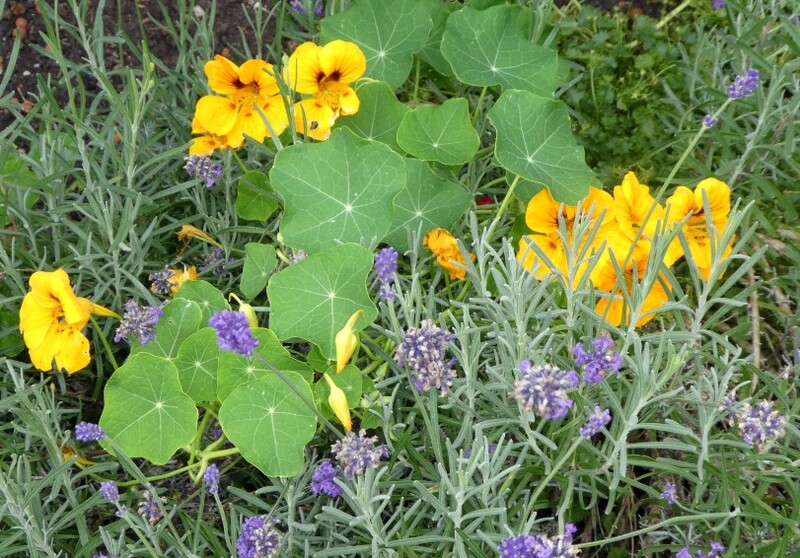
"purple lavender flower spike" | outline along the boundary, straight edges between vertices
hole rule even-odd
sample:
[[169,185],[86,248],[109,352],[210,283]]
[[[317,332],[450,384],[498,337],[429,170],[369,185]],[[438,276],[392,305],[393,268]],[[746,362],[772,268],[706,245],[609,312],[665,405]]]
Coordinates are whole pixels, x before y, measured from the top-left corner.
[[74,434],[76,439],[81,442],[101,441],[105,436],[105,431],[97,424],[82,421],[77,424],[74,429]]
[[397,269],[397,262],[398,254],[394,248],[388,247],[378,252],[375,256],[375,272],[381,284],[380,291],[380,298],[387,301],[394,299],[395,293],[391,286],[394,280],[394,276]]
[[113,481],[105,481],[102,482],[98,491],[105,500],[112,504],[116,504],[119,500],[120,497],[116,483]]
[[208,493],[212,495],[218,495],[220,478],[220,471],[216,464],[210,464],[205,470],[203,474],[203,479],[207,487]]
[[706,114],[703,119],[702,126],[707,129],[715,127],[718,123],[718,119],[714,118],[710,115]]
[[226,267],[231,265],[235,262],[235,258],[225,258],[225,254],[223,248],[215,247],[204,254],[204,260],[202,264],[198,265],[198,271],[203,272],[210,270],[214,276],[219,276],[225,273]]
[[162,270],[149,275],[149,279],[151,282],[151,286],[150,290],[155,294],[168,295],[171,293],[172,284],[169,280],[175,275],[174,271],[165,266]]
[[352,432],[348,432],[345,437],[334,444],[331,449],[342,467],[346,477],[351,478],[355,475],[363,474],[369,468],[379,468],[381,459],[388,456],[388,450],[385,445],[376,446],[377,436],[366,437],[366,431],[362,430],[357,435]]
[[661,494],[661,498],[671,505],[675,505],[677,501],[676,484],[668,482],[665,485],[663,490]]
[[576,365],[582,366],[584,371],[582,377],[587,383],[598,383],[602,381],[610,374],[617,374],[622,366],[622,356],[615,351],[615,344],[608,336],[602,336],[591,341],[591,350],[587,352],[584,348],[583,343],[578,343],[573,349],[573,355]]
[[342,487],[335,483],[335,479],[340,478],[338,469],[328,460],[323,460],[313,473],[310,487],[312,494],[317,495],[324,494],[333,497],[337,497],[343,493]]
[[753,95],[758,87],[760,74],[757,69],[750,68],[743,74],[736,76],[734,80],[734,83],[729,86],[728,93],[729,98],[733,99],[737,99]]
[[566,391],[579,385],[578,375],[573,371],[564,371],[548,364],[540,366],[531,364],[529,360],[523,360],[519,366],[522,376],[515,384],[515,389],[511,393],[520,403],[526,411],[548,419],[559,419],[564,417],[569,411],[573,403]]
[[222,173],[222,168],[219,164],[212,161],[209,155],[191,155],[184,158],[186,161],[184,168],[189,175],[200,180],[204,181],[206,188],[211,188]]
[[149,343],[155,339],[156,335],[155,327],[163,313],[162,307],[154,306],[140,306],[133,300],[129,300],[125,305],[125,309],[123,317],[115,333],[114,342],[119,342],[123,339],[129,339],[134,335],[142,346]]
[[228,310],[216,311],[209,320],[208,324],[216,329],[218,338],[217,343],[221,350],[225,350],[234,351],[244,356],[248,356],[252,355],[255,348],[258,344],[258,340],[252,334],[247,318],[244,313]]
[[237,550],[238,558],[271,558],[277,555],[282,540],[282,536],[274,527],[276,521],[265,516],[256,516],[244,520],[241,525],[239,537],[237,541]]
[[395,354],[395,359],[399,366],[407,366],[412,373],[411,380],[416,389],[422,392],[426,392],[432,389],[439,389],[440,395],[446,397],[455,377],[454,365],[456,359],[446,359],[445,355],[450,343],[456,338],[453,334],[436,326],[432,320],[423,320],[418,328],[409,328],[404,332],[402,341]]
[[[159,501],[155,495],[149,491],[140,503],[136,511],[144,518],[148,520],[151,524],[155,524],[163,517],[159,505]],[[160,498],[160,502],[165,502],[165,498]]]
[[508,537],[501,542],[498,548],[499,558],[577,558],[579,551],[572,546],[573,535],[577,530],[574,525],[568,523],[565,527],[565,533],[552,538],[542,535],[520,535]]
[[715,11],[721,8],[724,8],[726,4],[724,0],[714,0],[712,7]]
[[772,443],[785,435],[786,417],[773,410],[774,402],[764,400],[753,406],[746,402],[733,414],[743,441],[750,447],[755,447],[761,452]]
[[584,439],[589,440],[593,436],[601,432],[604,427],[611,421],[610,411],[607,409],[603,409],[598,405],[596,405],[593,413],[585,424],[580,430],[580,434]]

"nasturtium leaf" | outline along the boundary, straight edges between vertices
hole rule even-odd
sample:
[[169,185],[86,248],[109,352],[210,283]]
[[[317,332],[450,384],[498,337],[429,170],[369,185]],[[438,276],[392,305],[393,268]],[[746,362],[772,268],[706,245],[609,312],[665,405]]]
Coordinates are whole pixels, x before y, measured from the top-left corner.
[[280,339],[297,338],[305,339],[318,346],[323,356],[330,361],[335,359],[335,336],[345,325],[352,314],[359,310],[364,311],[355,324],[354,331],[359,331],[376,318],[377,310],[367,291],[366,285],[367,277],[373,266],[373,253],[356,244],[343,244],[318,253],[309,255],[306,259],[275,274],[270,279],[267,291],[271,306],[270,327]]
[[282,150],[277,155],[270,173],[274,188],[281,194],[285,203],[280,229],[286,244],[313,253],[345,242],[368,243],[382,239],[388,230],[392,217],[392,200],[405,184],[404,159],[384,144],[361,139],[345,128],[334,131],[327,142],[299,144]]
[[548,187],[554,199],[573,206],[587,195],[590,184],[594,179],[594,175],[585,162],[584,149],[578,145],[572,133],[567,107],[561,102],[539,96],[527,91],[511,90],[504,92],[487,114],[497,133],[495,148],[495,157],[498,163],[507,170],[528,180]]
[[351,116],[341,116],[336,123],[337,127],[343,127],[349,129],[359,136],[370,141],[376,141],[386,144],[399,153],[403,153],[397,142],[397,130],[404,116],[410,109],[398,100],[390,87],[385,82],[362,80],[356,88],[357,94],[360,100],[360,107],[358,112]]
[[331,366],[331,361],[325,358],[322,354],[319,348],[315,345],[311,345],[312,348],[310,352],[307,354],[306,359],[308,363],[313,369],[321,371],[326,369]]
[[[332,366],[326,371],[336,385],[344,391],[350,409],[355,408],[359,403],[362,392],[362,373],[356,366],[348,365],[339,373],[336,372],[336,366]],[[326,418],[332,418],[334,415],[328,403],[328,398],[330,394],[330,387],[326,379],[323,377],[317,381],[314,389],[317,403],[317,407]]]
[[270,186],[266,175],[258,171],[249,171],[239,179],[236,203],[236,212],[240,218],[248,220],[266,220],[275,212],[279,205],[279,200]]
[[313,408],[313,395],[309,384],[298,374],[287,372],[286,377],[294,386],[288,385],[276,375],[266,376],[237,387],[222,404],[219,413],[219,420],[225,434],[239,450],[244,458],[268,476],[288,477],[299,473],[304,467],[304,447],[313,437],[316,430],[317,418]]
[[[513,193],[515,197],[527,206],[527,204],[535,195],[537,193],[542,190],[543,185],[539,183],[539,184],[520,178],[515,188]],[[510,186],[515,180],[517,175],[508,173],[506,177],[506,183]]]
[[425,9],[432,21],[432,25],[426,42],[423,48],[417,54],[418,57],[430,65],[438,72],[443,75],[448,76],[452,75],[453,71],[449,63],[444,57],[441,52],[441,43],[446,21],[450,14],[456,9],[458,5],[453,3],[444,3],[439,0],[422,0],[421,7]]
[[175,298],[164,307],[162,316],[155,328],[156,335],[154,340],[144,345],[136,343],[131,347],[131,356],[141,353],[146,353],[172,360],[177,356],[178,349],[185,339],[198,330],[203,324],[202,319],[203,313],[199,305],[194,301],[182,298]]
[[208,321],[215,312],[228,309],[229,307],[222,292],[210,283],[203,280],[194,280],[183,283],[174,297],[180,299],[190,300],[196,302],[200,308],[202,313],[201,320],[201,326],[208,325]]
[[467,6],[448,17],[442,40],[441,49],[444,56],[449,62],[459,80],[470,85],[481,86],[498,85],[505,89],[514,88],[527,90],[550,98],[556,87],[557,57],[554,51],[532,43],[522,32],[518,24],[519,10],[524,9],[516,6],[495,6],[481,12]]
[[247,243],[245,246],[245,258],[240,283],[240,289],[243,295],[246,299],[250,300],[262,293],[266,286],[269,276],[275,268],[277,264],[277,258],[275,248],[271,245],[256,243]]
[[182,391],[176,366],[165,358],[145,353],[129,356],[125,363],[116,370],[105,386],[104,395],[104,408],[99,424],[123,451],[130,457],[141,457],[155,464],[165,464],[172,456],[176,450],[191,443],[197,430],[198,411],[192,399]]
[[217,400],[217,379],[218,359],[221,353],[217,343],[217,334],[214,328],[206,327],[199,330],[184,340],[178,349],[177,357],[174,361],[177,367],[180,383],[184,392],[196,402]]
[[460,165],[472,160],[480,144],[478,133],[471,124],[467,100],[462,98],[453,98],[437,106],[424,106],[416,108],[404,116],[397,132],[397,140],[401,148],[410,154],[423,160],[440,162],[446,165]]
[[471,204],[471,196],[460,186],[436,174],[426,162],[411,158],[405,159],[407,178],[406,186],[394,200],[395,208],[392,224],[385,240],[399,251],[404,252],[409,249],[408,229],[415,232],[421,227],[423,236],[429,231],[436,228],[448,229],[461,217]]
[[293,372],[298,374],[309,383],[312,381],[313,373],[310,367],[306,364],[293,358],[273,332],[265,328],[253,328],[252,332],[258,342],[253,355],[247,357],[232,351],[221,351],[218,361],[219,365],[216,388],[216,394],[219,401],[224,401],[238,386],[258,378],[275,375],[274,371],[267,365],[270,364],[282,372]]
[[385,81],[394,89],[400,87],[409,75],[412,67],[412,55],[422,49],[426,42],[432,23],[430,18],[425,11],[420,9],[419,0],[354,0],[346,10],[322,20],[321,27],[321,44],[338,39],[354,42],[361,48],[367,59],[366,77]]

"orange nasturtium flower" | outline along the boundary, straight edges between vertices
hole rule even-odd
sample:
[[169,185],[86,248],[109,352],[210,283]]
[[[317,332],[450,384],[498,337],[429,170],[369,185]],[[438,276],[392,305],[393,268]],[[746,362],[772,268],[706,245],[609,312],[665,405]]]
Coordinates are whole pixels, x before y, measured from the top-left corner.
[[[555,201],[547,188],[536,194],[528,203],[525,218],[527,226],[537,234],[524,236],[520,239],[517,258],[527,270],[531,271],[538,265],[535,275],[539,280],[551,274],[567,277],[568,271],[567,247],[559,233],[559,217],[565,222],[567,241],[571,241],[579,207],[581,213],[591,213],[590,217],[596,219],[602,215],[601,229],[595,236],[595,242],[598,246],[604,237],[604,233],[614,220],[614,203],[612,197],[606,192],[592,186],[587,196],[578,206],[568,206]],[[546,261],[540,261],[533,249],[528,244],[535,243],[542,251],[549,261],[552,267]],[[576,281],[584,274],[581,270],[577,275]]]
[[225,96],[209,95],[201,97],[196,106],[193,130],[212,137],[199,141],[197,150],[204,149],[216,142],[225,141],[230,148],[238,148],[243,144],[245,134],[260,142],[269,134],[262,113],[275,134],[279,134],[289,125],[283,98],[274,75],[273,66],[263,60],[251,59],[239,66],[218,54],[213,60],[206,63],[204,67],[210,87],[214,92]]
[[340,114],[345,116],[355,114],[358,110],[360,103],[355,91],[350,85],[362,76],[366,70],[366,57],[355,43],[340,40],[335,40],[321,47],[310,42],[302,43],[291,55],[284,72],[284,79],[292,90],[311,97],[295,104],[295,118],[298,131],[304,131],[303,123],[305,119],[307,135],[319,140],[323,140],[329,138],[331,125]]
[[[464,268],[454,265],[453,262],[463,265],[465,264],[464,258],[459,248],[456,238],[444,229],[438,228],[428,232],[424,238],[423,243],[426,248],[428,248],[437,259],[438,263],[448,271],[451,279],[464,279],[466,275],[466,271]],[[475,254],[468,254],[471,260],[475,259]]]
[[[683,228],[692,260],[705,280],[709,279],[712,262],[711,245],[717,245],[727,224],[730,211],[730,187],[724,182],[714,178],[708,178],[699,182],[693,191],[684,186],[679,186],[666,202],[669,220],[674,222],[689,217]],[[727,257],[732,251],[731,243],[723,249],[723,257]],[[704,197],[707,199],[710,215],[706,215]],[[709,221],[713,227],[710,231],[708,225]]]
[[85,368],[91,361],[89,341],[82,332],[93,314],[120,318],[117,314],[84,298],[76,297],[67,274],[62,268],[52,272],[38,271],[33,273],[29,281],[31,291],[24,296],[20,310],[20,329],[29,352],[32,364],[38,369],[44,371],[51,371],[55,360],[56,370],[64,370],[71,374]]

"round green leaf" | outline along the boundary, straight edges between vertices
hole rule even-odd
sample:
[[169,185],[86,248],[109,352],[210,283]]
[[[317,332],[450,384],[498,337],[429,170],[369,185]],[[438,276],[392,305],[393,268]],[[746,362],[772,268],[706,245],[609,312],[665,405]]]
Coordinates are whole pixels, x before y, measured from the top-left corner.
[[355,244],[343,244],[309,256],[305,260],[284,269],[271,277],[267,290],[271,305],[270,327],[280,339],[303,338],[318,346],[323,356],[331,361],[335,359],[335,336],[344,326],[353,313],[359,310],[364,312],[357,321],[354,330],[359,331],[376,318],[377,310],[367,291],[366,285],[367,277],[373,265],[373,253]]
[[365,76],[386,82],[394,89],[400,87],[409,75],[412,65],[412,55],[418,51],[425,45],[432,24],[429,16],[421,9],[418,0],[354,0],[345,11],[323,19],[321,26],[321,43],[325,44],[336,39],[350,41],[359,45],[367,59],[367,68]]
[[313,396],[309,384],[298,374],[286,372],[287,379],[292,382],[295,390],[275,375],[263,377],[240,386],[234,390],[221,406],[219,413],[219,420],[225,434],[239,450],[244,458],[268,476],[290,477],[298,473],[304,468],[304,447],[313,438],[316,428],[317,417],[313,409]]
[[357,135],[369,141],[378,141],[387,145],[399,153],[403,152],[397,142],[397,130],[404,116],[410,109],[398,100],[389,85],[384,82],[364,80],[355,88],[361,104],[357,114],[350,116],[343,116],[337,119],[336,126],[348,128]]
[[131,357],[114,373],[105,386],[104,395],[105,405],[99,424],[129,457],[140,457],[157,464],[165,464],[178,449],[191,443],[197,428],[198,412],[191,398],[182,391],[176,366],[167,359],[143,353]]
[[221,351],[219,357],[219,368],[216,387],[217,398],[221,401],[225,400],[238,386],[258,378],[274,375],[274,371],[269,367],[267,362],[282,372],[289,371],[300,374],[309,384],[312,379],[313,373],[310,367],[304,363],[294,359],[273,332],[265,328],[255,328],[251,331],[258,341],[254,354],[248,357],[239,354],[233,351]]
[[453,3],[442,3],[441,0],[422,0],[421,7],[425,9],[432,21],[432,25],[426,42],[422,49],[416,55],[431,66],[438,72],[443,75],[448,76],[452,75],[453,71],[449,63],[444,57],[441,52],[441,42],[447,19],[452,12],[459,6]]
[[428,106],[418,107],[404,116],[397,132],[397,140],[401,148],[410,154],[424,160],[440,162],[446,165],[459,165],[470,161],[478,149],[480,141],[477,131],[471,124],[467,100],[462,98],[453,98],[438,106]]
[[[359,404],[362,393],[362,380],[363,376],[360,370],[356,366],[348,365],[340,372],[336,373],[336,366],[332,366],[326,371],[336,385],[344,391],[350,409],[355,408]],[[324,377],[317,381],[315,388],[315,392],[317,407],[321,413],[329,419],[334,416],[332,411],[328,403],[328,398],[330,394],[330,387]]]
[[203,401],[215,401],[217,397],[217,379],[218,359],[220,352],[217,343],[217,334],[213,327],[205,327],[191,335],[180,345],[175,362],[183,391],[196,402]]
[[156,335],[154,340],[144,345],[135,342],[131,349],[131,356],[142,353],[150,354],[172,360],[177,356],[178,349],[185,339],[195,332],[201,327],[203,315],[201,308],[196,302],[183,298],[175,298],[164,307],[162,316],[155,328]]
[[409,249],[408,229],[415,232],[421,227],[422,235],[435,228],[449,228],[461,217],[471,204],[471,196],[460,186],[437,175],[426,162],[411,158],[405,159],[407,178],[406,186],[394,200],[395,209],[394,216],[390,230],[385,240],[399,251],[404,252]]
[[442,54],[449,62],[459,80],[470,85],[481,86],[499,85],[503,88],[515,88],[528,90],[550,98],[556,88],[557,58],[555,52],[530,42],[520,28],[518,23],[521,7],[503,5],[480,11],[466,7],[448,17],[441,45]]
[[201,325],[207,325],[208,321],[215,312],[228,309],[229,307],[222,292],[210,283],[203,280],[194,280],[183,283],[174,297],[180,299],[190,300],[196,302],[200,308],[202,313],[201,320]]
[[238,183],[238,189],[236,203],[236,213],[240,218],[250,220],[266,220],[275,212],[279,205],[279,200],[270,186],[266,175],[258,171],[250,171],[241,177]]
[[266,286],[268,278],[277,265],[277,258],[274,246],[257,243],[247,243],[245,246],[245,257],[240,284],[240,289],[243,295],[247,300],[251,300],[260,294]]
[[554,199],[573,206],[587,195],[590,184],[595,176],[586,164],[583,147],[578,145],[573,135],[566,106],[561,102],[545,98],[526,91],[511,90],[504,92],[487,114],[497,133],[495,155],[497,162],[507,170],[528,180],[548,187]]
[[274,188],[281,194],[285,203],[280,229],[286,244],[312,253],[345,242],[369,242],[382,239],[388,230],[392,217],[392,200],[405,183],[403,158],[384,144],[362,140],[346,129],[337,129],[327,142],[299,144],[282,150],[277,155],[270,173]]

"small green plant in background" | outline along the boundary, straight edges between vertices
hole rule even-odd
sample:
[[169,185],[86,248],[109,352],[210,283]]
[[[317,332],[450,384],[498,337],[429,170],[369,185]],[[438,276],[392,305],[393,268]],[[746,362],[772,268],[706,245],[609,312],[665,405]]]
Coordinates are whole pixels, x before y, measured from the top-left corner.
[[[239,56],[215,57],[207,39],[191,41],[185,30],[193,24],[207,38],[212,20],[191,20],[192,5],[180,5],[180,21],[164,25],[183,54],[170,69],[134,44],[142,68],[107,71],[102,60],[103,28],[66,24],[45,4],[46,41],[68,80],[68,106],[59,107],[46,80],[34,111],[2,133],[6,221],[0,253],[3,264],[3,436],[0,484],[1,552],[37,556],[578,556],[792,556],[798,549],[796,385],[798,365],[793,267],[792,236],[793,102],[790,88],[797,31],[782,2],[679,7],[659,20],[538,3],[354,0],[350,2],[291,2],[243,8],[257,30],[272,16],[280,27],[273,45],[257,42]],[[66,60],[57,46],[60,31],[75,36],[88,52],[84,62]],[[69,280],[39,289],[34,270],[67,269]],[[94,319],[80,294],[122,316]],[[780,41],[755,34],[758,25],[772,25]],[[764,302],[765,285],[784,297]],[[93,97],[85,88],[89,77],[100,85]],[[759,309],[780,320],[762,324]],[[301,46],[285,50],[283,36]]]

